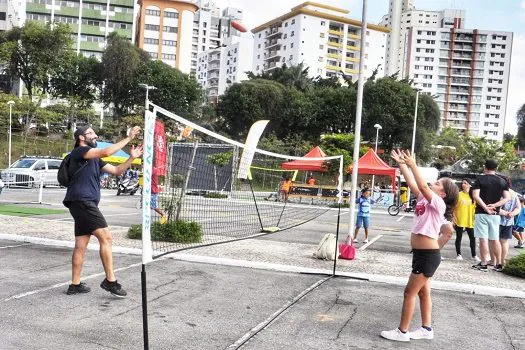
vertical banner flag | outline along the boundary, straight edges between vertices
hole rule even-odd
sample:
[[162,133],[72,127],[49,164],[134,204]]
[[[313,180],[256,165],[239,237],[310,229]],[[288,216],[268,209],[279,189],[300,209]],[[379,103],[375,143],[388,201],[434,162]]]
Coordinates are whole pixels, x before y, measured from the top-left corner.
[[167,150],[166,137],[164,125],[161,120],[156,120],[155,123],[154,138],[155,160],[154,168],[157,175],[165,176],[167,173]]
[[251,165],[259,140],[269,120],[259,120],[252,125],[249,131],[247,138],[245,142],[245,147],[242,154],[237,177],[240,179],[245,179],[248,177],[249,169]]

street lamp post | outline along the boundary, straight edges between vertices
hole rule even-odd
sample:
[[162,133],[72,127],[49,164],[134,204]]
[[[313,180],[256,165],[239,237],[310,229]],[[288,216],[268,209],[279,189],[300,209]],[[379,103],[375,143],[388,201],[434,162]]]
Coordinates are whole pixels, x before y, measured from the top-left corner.
[[[378,139],[379,131],[380,129],[381,131],[382,127],[380,124],[376,124],[375,123],[374,128],[376,128],[376,132],[375,147],[375,153],[377,154],[378,143]],[[375,175],[373,175],[372,180],[371,190],[372,192],[372,196],[373,198],[374,191]]]
[[148,109],[149,95],[149,90],[153,90],[158,89],[154,86],[148,85],[149,84],[139,83],[139,87],[140,86],[146,89],[146,97],[145,106],[146,110]]
[[8,168],[11,164],[11,156],[12,132],[12,105],[16,103],[15,102],[11,100],[6,103],[9,105],[9,121],[8,140]]
[[[415,148],[416,128],[417,122],[418,104],[420,89],[416,88],[416,100],[414,114],[413,132],[412,137],[411,154],[414,155]],[[410,198],[411,192],[410,194],[410,189],[407,185],[408,189],[407,192],[408,204],[410,204]]]

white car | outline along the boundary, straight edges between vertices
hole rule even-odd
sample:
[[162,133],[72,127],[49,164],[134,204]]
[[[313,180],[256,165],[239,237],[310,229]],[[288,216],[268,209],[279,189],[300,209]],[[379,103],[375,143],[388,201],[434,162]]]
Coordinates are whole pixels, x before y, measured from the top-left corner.
[[44,186],[52,185],[53,186],[59,186],[57,179],[57,172],[63,159],[58,158],[42,157],[35,157],[25,156],[27,157],[22,157],[9,167],[1,172],[1,178],[5,185],[6,186],[22,186],[35,187],[39,186],[42,178]]

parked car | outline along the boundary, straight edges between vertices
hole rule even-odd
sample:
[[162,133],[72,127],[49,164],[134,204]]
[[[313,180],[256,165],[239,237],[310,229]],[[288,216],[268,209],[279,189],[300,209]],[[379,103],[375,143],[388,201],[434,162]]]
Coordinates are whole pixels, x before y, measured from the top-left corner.
[[50,185],[59,186],[57,179],[57,172],[63,159],[58,158],[34,156],[23,156],[8,168],[1,171],[1,178],[5,185],[6,186],[26,186],[30,187],[39,185],[41,177],[42,178],[45,186]]

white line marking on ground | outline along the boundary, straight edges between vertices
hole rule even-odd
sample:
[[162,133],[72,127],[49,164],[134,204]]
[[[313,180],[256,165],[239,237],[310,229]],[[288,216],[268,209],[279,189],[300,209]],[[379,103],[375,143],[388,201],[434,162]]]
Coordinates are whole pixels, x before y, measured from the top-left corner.
[[5,246],[0,247],[0,249],[12,248],[17,247],[30,245],[32,244],[29,243],[25,244],[21,244],[17,245]]
[[382,237],[382,235],[379,235],[377,236],[370,240],[370,241],[359,248],[358,249],[359,251],[363,251],[364,250],[373,243]]
[[395,221],[400,222],[404,217],[405,219],[405,215],[401,215],[401,217]]
[[[4,300],[5,302],[16,299],[19,299],[36,294],[50,290],[66,286],[70,284],[69,280],[68,282],[64,282],[60,283],[47,287],[15,295],[8,298]],[[82,278],[83,280],[87,280],[92,279],[98,277],[105,276],[104,272],[100,273],[87,276]],[[143,263],[141,262],[142,263],[138,263],[130,265],[126,267],[119,268],[114,270],[114,272],[116,272],[128,269],[134,267],[139,266]]]

